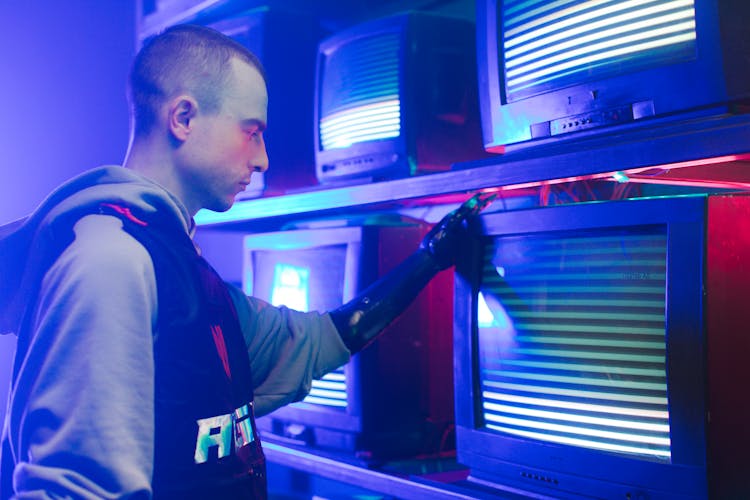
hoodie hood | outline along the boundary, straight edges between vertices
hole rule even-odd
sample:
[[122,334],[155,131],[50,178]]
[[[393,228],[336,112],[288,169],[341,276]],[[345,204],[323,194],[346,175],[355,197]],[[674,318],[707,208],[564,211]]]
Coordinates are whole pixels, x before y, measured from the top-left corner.
[[88,214],[99,213],[102,203],[126,207],[137,217],[147,219],[158,212],[161,220],[169,224],[179,225],[190,235],[195,227],[192,218],[180,201],[159,185],[134,171],[118,166],[107,166],[88,171],[70,180],[51,193],[31,215],[25,219],[0,227],[0,334],[16,330],[22,317],[25,305],[41,275],[54,257],[73,240],[72,227],[77,220]]

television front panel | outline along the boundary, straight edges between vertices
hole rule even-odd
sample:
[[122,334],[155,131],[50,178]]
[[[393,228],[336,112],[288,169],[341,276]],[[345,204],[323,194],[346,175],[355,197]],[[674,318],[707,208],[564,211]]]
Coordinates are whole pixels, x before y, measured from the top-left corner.
[[750,464],[745,451],[750,439],[746,424],[750,408],[735,385],[750,376],[744,354],[750,346],[743,295],[750,272],[750,197],[746,195],[693,196],[591,203],[482,215],[482,227],[476,229],[457,268],[454,339],[458,460],[470,468],[472,478],[499,488],[512,488],[563,498],[737,498],[750,494],[744,471]]
[[517,148],[578,138],[601,133],[617,133],[635,125],[720,115],[734,111],[733,105],[750,99],[750,70],[745,62],[750,54],[750,42],[744,20],[750,13],[750,3],[727,0],[565,0],[551,2],[540,0],[483,0],[477,3],[477,27],[479,83],[484,143],[487,150],[502,153],[506,147]]

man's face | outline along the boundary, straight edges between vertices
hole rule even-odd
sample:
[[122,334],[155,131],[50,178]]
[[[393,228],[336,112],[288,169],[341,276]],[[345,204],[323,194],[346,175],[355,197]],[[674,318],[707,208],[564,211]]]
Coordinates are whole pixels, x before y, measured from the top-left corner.
[[186,205],[193,213],[201,208],[224,212],[231,207],[237,194],[245,189],[250,182],[252,173],[266,171],[269,165],[263,135],[267,120],[267,92],[263,78],[256,68],[235,58],[231,63],[233,68],[233,76],[223,92],[220,110],[216,113],[207,114],[201,110],[191,119],[190,132],[187,140],[180,146],[181,170]]

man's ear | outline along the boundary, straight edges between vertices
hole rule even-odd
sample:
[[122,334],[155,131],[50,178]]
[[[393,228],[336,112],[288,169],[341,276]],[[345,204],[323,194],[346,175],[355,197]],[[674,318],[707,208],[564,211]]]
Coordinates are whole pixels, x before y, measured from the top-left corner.
[[179,141],[185,141],[189,135],[192,129],[192,119],[196,116],[198,108],[197,101],[191,96],[185,95],[181,95],[172,100],[170,103],[168,115],[168,127],[172,135]]

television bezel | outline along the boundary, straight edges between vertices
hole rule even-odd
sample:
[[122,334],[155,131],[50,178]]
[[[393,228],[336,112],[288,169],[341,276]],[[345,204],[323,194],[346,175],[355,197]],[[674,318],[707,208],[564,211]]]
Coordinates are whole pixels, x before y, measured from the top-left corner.
[[[689,496],[707,492],[706,465],[706,397],[703,280],[706,222],[706,196],[686,196],[682,197],[610,202],[599,202],[488,214],[481,216],[481,225],[475,228],[463,259],[459,260],[455,279],[454,370],[458,461],[470,468],[472,477],[498,485],[509,485],[521,489],[538,487],[540,492],[574,496],[575,492],[611,498],[642,490]],[[485,239],[560,231],[574,231],[651,226],[666,227],[667,244],[666,316],[667,370],[671,433],[671,463],[665,463],[642,457],[616,454],[540,441],[490,431],[482,428],[477,354],[478,330],[474,321],[481,268],[481,241]]]
[[[643,124],[727,113],[731,102],[750,97],[750,69],[740,64],[750,51],[750,45],[743,41],[738,19],[746,19],[750,11],[750,4],[728,6],[728,0],[695,0],[696,36],[696,58],[603,77],[597,80],[586,80],[510,103],[505,99],[502,71],[502,50],[499,29],[502,0],[479,0],[476,5],[477,33],[477,59],[482,130],[485,149],[490,152],[501,153],[533,146],[586,137],[596,134],[617,133]],[[634,119],[599,127],[555,135],[547,135],[548,130],[532,138],[532,127],[555,120],[634,105]],[[641,103],[644,109],[642,116],[637,106]]]

